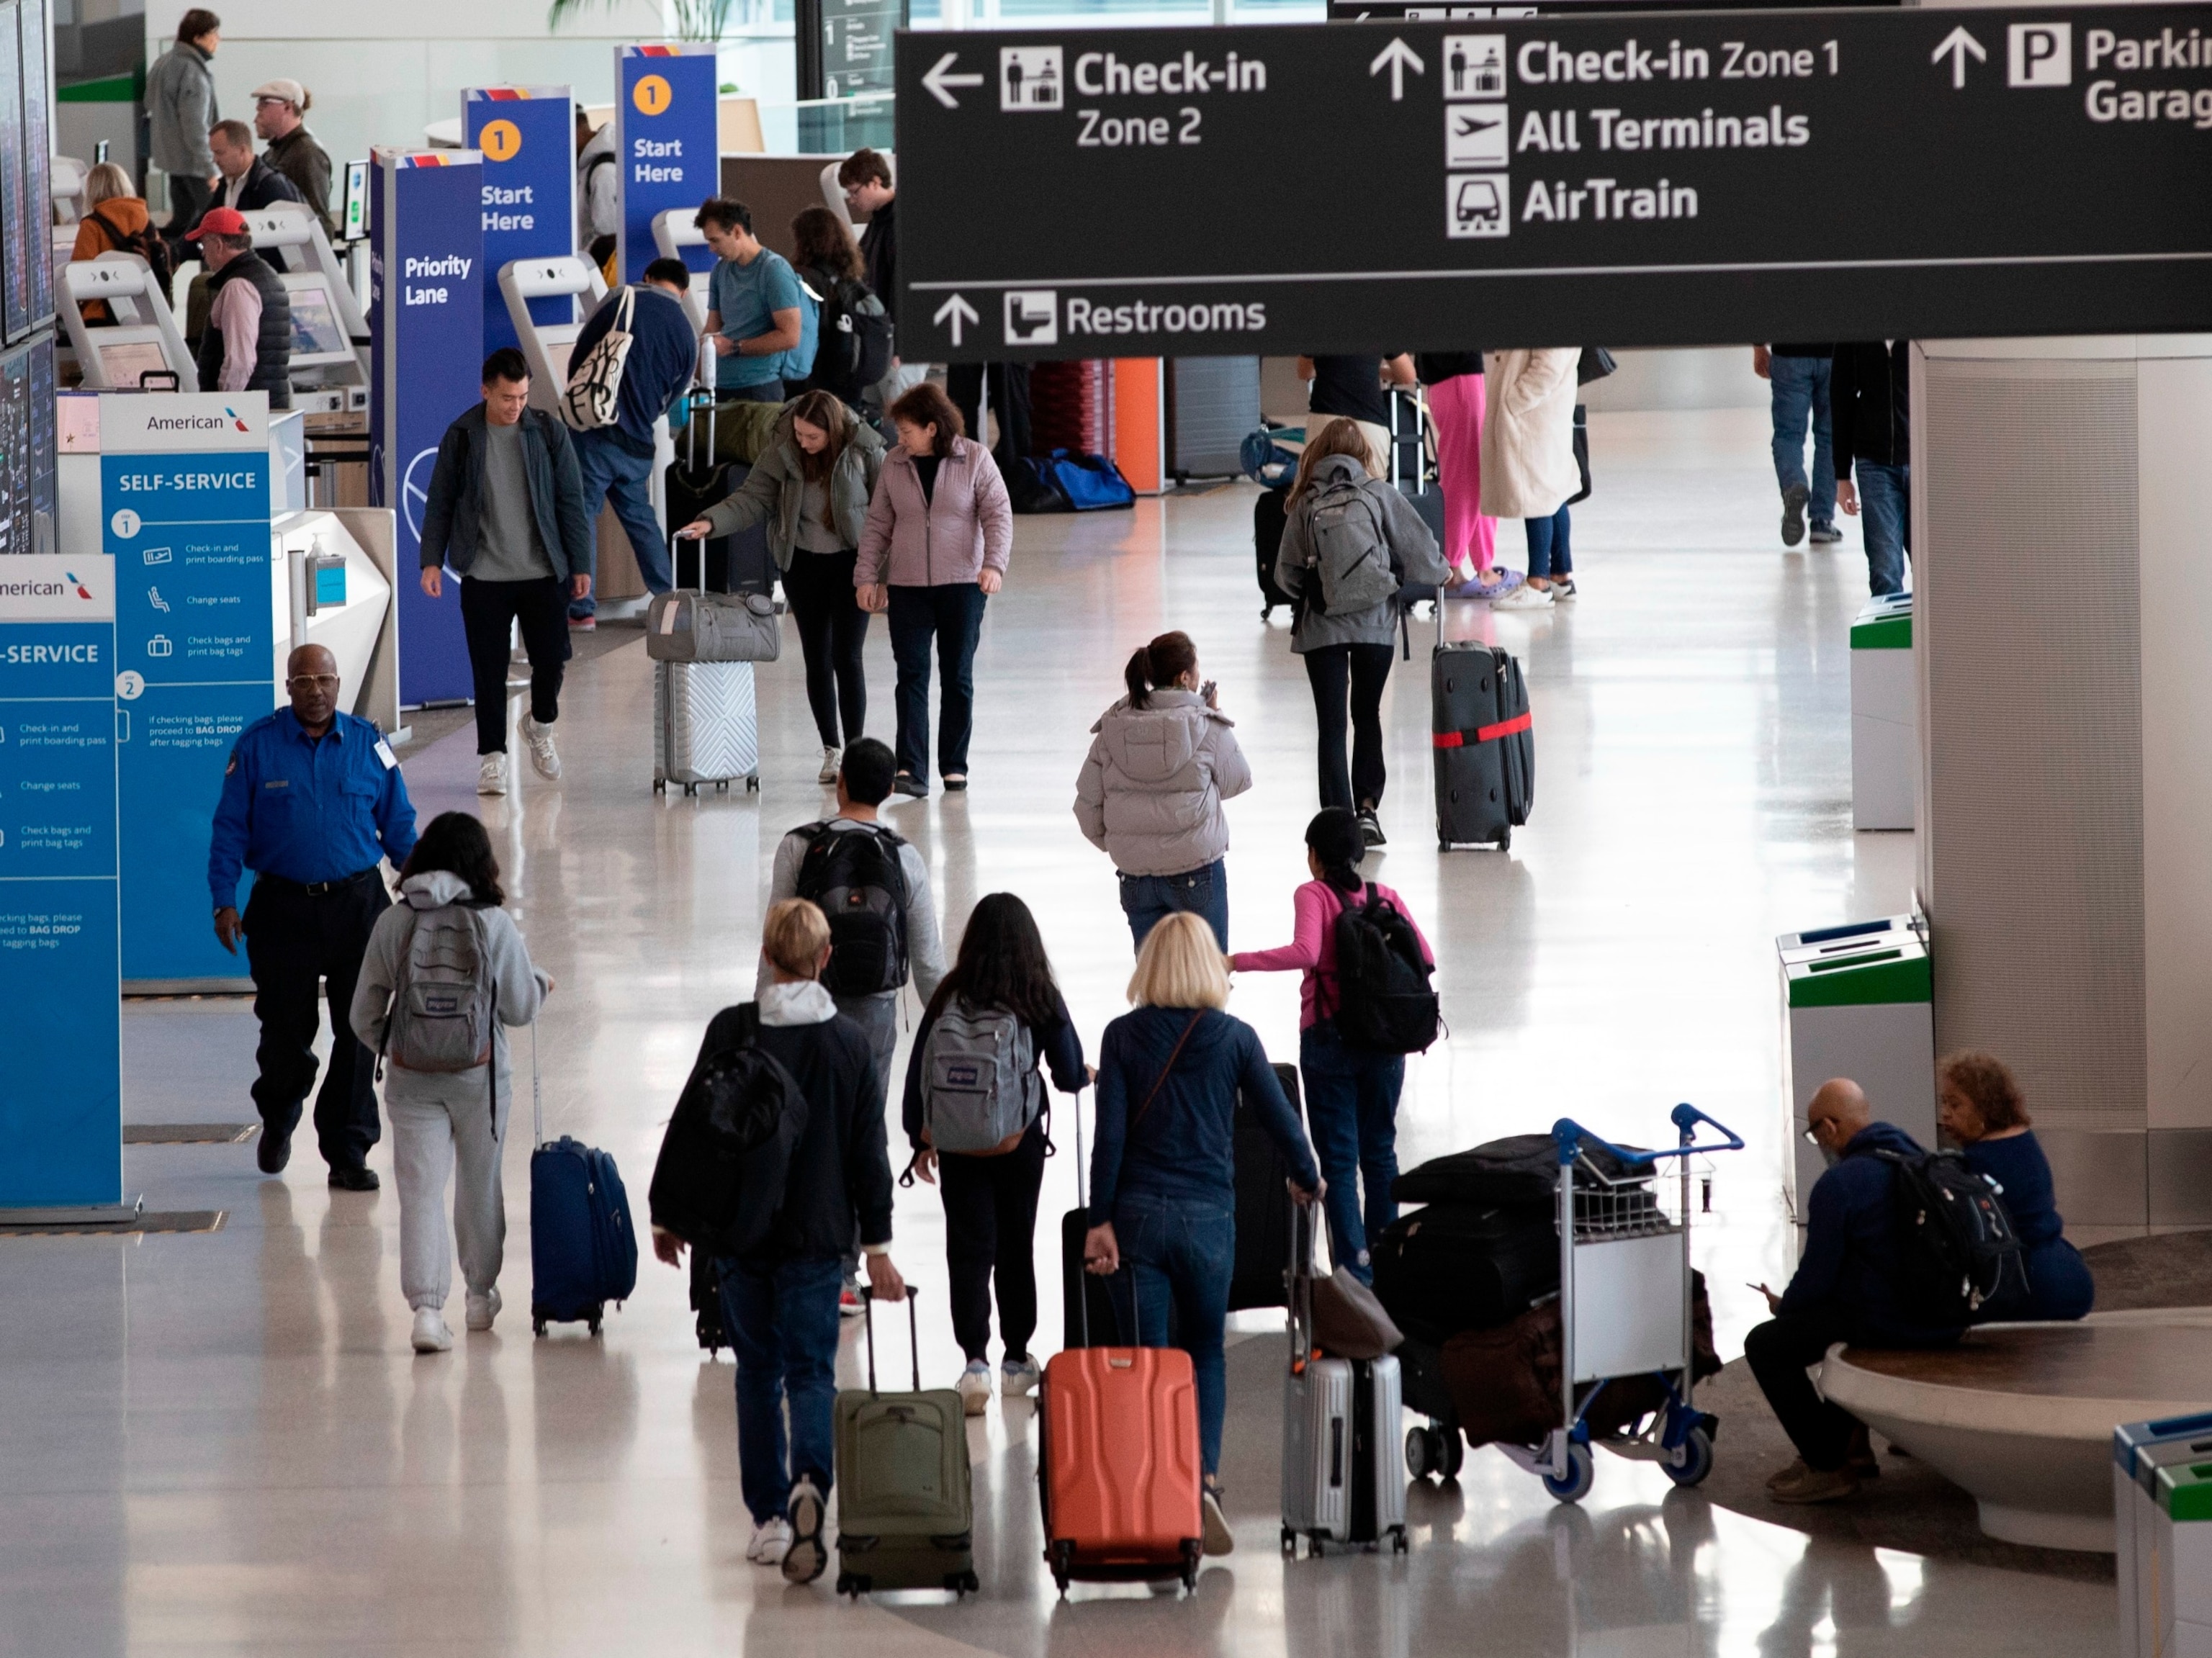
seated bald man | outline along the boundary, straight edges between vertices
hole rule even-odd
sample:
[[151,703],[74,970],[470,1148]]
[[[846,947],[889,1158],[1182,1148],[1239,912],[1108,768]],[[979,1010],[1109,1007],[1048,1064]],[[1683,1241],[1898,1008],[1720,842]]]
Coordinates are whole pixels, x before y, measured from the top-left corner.
[[[379,872],[381,859],[403,865],[416,841],[415,816],[396,757],[375,726],[340,710],[340,678],[331,651],[313,644],[294,650],[287,661],[287,706],[243,727],[228,762],[213,827],[208,872],[217,939],[233,954],[244,938],[261,1033],[252,1095],[264,1125],[256,1155],[263,1173],[283,1170],[305,1099],[317,1078],[318,996],[326,988],[333,1039],[313,1118],[331,1187],[354,1191],[375,1190],[380,1181],[365,1158],[381,1134],[371,1056],[355,1036],[349,1013],[371,930],[390,902]],[[246,868],[257,876],[243,917],[237,908],[237,890]]]
[[1901,1268],[1891,1194],[1897,1170],[1880,1152],[1918,1156],[1923,1149],[1899,1128],[1874,1119],[1871,1104],[1856,1082],[1839,1078],[1823,1084],[1808,1105],[1806,1133],[1830,1164],[1803,1203],[1807,1230],[1802,1256],[1790,1284],[1779,1296],[1762,1286],[1775,1316],[1748,1333],[1745,1358],[1800,1455],[1798,1461],[1768,1481],[1774,1500],[1786,1503],[1826,1503],[1854,1496],[1861,1479],[1879,1473],[1863,1424],[1820,1397],[1807,1371],[1838,1341],[1892,1347],[1947,1345],[1960,1332],[1920,1327],[1906,1318],[1897,1290]]

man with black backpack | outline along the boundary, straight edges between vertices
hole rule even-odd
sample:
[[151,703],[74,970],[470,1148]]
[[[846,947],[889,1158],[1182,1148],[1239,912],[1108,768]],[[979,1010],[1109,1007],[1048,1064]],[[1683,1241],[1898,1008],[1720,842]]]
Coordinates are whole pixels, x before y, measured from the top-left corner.
[[[881,740],[863,737],[848,746],[840,760],[836,816],[796,828],[781,839],[775,853],[770,905],[794,896],[812,900],[828,917],[834,952],[821,978],[841,1012],[866,1035],[886,1102],[897,1043],[899,994],[910,978],[926,1005],[945,974],[945,950],[921,853],[878,822],[878,807],[890,795],[896,760]],[[758,989],[764,993],[772,978],[765,955],[759,964]],[[856,1292],[846,1291],[845,1310],[856,1317],[861,1309]]]
[[1792,1504],[1826,1503],[1856,1495],[1861,1480],[1879,1473],[1863,1425],[1818,1394],[1808,1373],[1836,1342],[1893,1346],[1941,1346],[1956,1339],[1965,1320],[1948,1327],[1929,1322],[1929,1297],[1921,1292],[1919,1251],[1904,1236],[1907,1174],[1929,1157],[1905,1132],[1873,1118],[1870,1104],[1856,1083],[1839,1078],[1823,1084],[1808,1105],[1805,1133],[1830,1164],[1802,1206],[1808,1228],[1797,1271],[1780,1296],[1759,1285],[1776,1316],[1748,1333],[1746,1359],[1801,1459],[1768,1482],[1775,1501]]

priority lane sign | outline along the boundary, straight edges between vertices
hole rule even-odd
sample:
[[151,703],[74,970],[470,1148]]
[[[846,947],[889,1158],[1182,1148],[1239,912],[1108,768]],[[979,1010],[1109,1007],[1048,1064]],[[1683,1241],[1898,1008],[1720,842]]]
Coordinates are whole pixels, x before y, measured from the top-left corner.
[[903,355],[946,361],[1106,355],[1240,355],[1608,343],[1691,345],[1778,337],[1877,338],[2212,330],[2212,4],[1939,11],[1876,8],[1386,20],[1347,25],[902,35],[898,49]]

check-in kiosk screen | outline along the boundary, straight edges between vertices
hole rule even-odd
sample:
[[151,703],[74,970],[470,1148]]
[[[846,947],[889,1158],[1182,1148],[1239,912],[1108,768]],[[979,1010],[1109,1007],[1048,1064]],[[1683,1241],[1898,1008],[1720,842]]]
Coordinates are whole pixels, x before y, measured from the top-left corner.
[[[158,341],[104,343],[99,348],[102,370],[110,387],[131,391],[144,386],[153,389],[173,390],[169,378],[170,366]],[[142,374],[159,375],[158,380],[142,381]]]
[[350,355],[350,343],[337,314],[326,286],[318,283],[289,288],[293,337],[292,347],[295,361],[307,358],[317,361],[341,360]]

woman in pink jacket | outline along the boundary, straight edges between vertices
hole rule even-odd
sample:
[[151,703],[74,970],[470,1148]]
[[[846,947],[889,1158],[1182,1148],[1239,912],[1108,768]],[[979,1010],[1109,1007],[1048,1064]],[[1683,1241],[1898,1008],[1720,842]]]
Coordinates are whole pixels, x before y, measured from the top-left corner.
[[[1339,1004],[1335,935],[1337,920],[1350,903],[1364,902],[1370,891],[1395,908],[1413,928],[1424,961],[1434,965],[1433,953],[1403,900],[1387,885],[1364,883],[1356,870],[1368,849],[1356,816],[1345,807],[1328,807],[1311,819],[1305,835],[1311,879],[1294,892],[1294,934],[1291,943],[1267,950],[1237,952],[1228,958],[1231,972],[1302,969],[1300,1061],[1309,1128],[1324,1175],[1332,1259],[1364,1281],[1373,1281],[1367,1242],[1397,1218],[1390,1187],[1397,1176],[1394,1121],[1405,1075],[1403,1056],[1348,1047],[1334,1021]],[[1359,1187],[1365,1189],[1364,1224]]]
[[1011,554],[1012,513],[1007,489],[988,450],[963,436],[961,417],[939,385],[925,380],[897,398],[890,411],[901,440],[884,461],[860,537],[854,577],[860,604],[870,611],[887,611],[896,666],[897,793],[917,798],[927,795],[930,647],[934,639],[942,677],[938,751],[940,775],[948,792],[965,789],[973,707],[972,665],[988,597],[999,591]]

